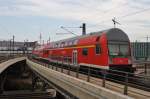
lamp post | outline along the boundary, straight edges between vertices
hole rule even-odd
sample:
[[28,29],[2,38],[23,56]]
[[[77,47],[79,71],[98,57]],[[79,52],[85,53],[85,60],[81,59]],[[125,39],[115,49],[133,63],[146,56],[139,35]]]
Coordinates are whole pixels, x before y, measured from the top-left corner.
[[15,43],[14,45],[15,41],[14,43],[15,36],[13,34],[13,40],[12,38],[13,42],[13,57],[14,55],[14,51]]
[[24,40],[24,51],[27,56],[28,54],[28,39]]
[[[149,48],[148,43],[149,45],[148,41],[150,37],[148,36],[144,38],[146,38],[146,47],[147,45],[146,50],[146,55],[147,53],[146,61],[148,61],[149,55]],[[145,62],[145,74],[147,74],[147,64]]]
[[28,38],[26,41],[27,53],[27,57],[28,55]]
[[9,45],[10,49],[10,57],[11,55],[11,40],[13,39],[10,39],[10,47]]

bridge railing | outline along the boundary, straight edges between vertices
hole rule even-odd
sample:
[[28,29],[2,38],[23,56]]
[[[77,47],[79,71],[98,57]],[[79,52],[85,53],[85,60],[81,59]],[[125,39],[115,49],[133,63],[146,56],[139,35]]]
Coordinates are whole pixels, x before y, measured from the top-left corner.
[[[36,60],[31,58],[29,59],[48,68],[50,68],[57,71],[64,73],[68,75],[73,76],[77,78],[86,80],[87,82],[91,82],[104,87],[109,88],[106,86],[112,86],[121,89],[125,95],[127,95],[129,91],[133,93],[135,93],[146,96],[147,97],[150,97],[150,96],[147,96],[147,93],[146,95],[137,91],[129,89],[129,87],[134,87],[142,90],[149,91],[150,91],[150,85],[148,84],[150,81],[150,76],[136,75],[132,73],[126,72],[115,70],[109,69],[111,70],[97,70],[89,67],[88,69],[87,67],[77,68],[71,67],[71,65],[70,63],[66,64],[65,65],[63,61],[62,60],[61,65],[59,61],[58,61],[51,63],[48,61],[39,61],[41,59]],[[113,84],[116,83],[123,85],[122,86],[122,87],[115,85],[117,84]],[[113,81],[114,82],[114,83],[112,83],[109,83]]]

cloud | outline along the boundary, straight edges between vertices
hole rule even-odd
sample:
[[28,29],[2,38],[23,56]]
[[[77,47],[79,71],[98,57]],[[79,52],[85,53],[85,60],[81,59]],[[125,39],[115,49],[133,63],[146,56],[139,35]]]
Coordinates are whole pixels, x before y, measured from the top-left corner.
[[[3,1],[3,6],[0,7],[1,13],[0,11],[0,15],[34,15],[45,16],[54,17],[70,19],[81,20],[92,20],[93,22],[93,18],[97,18],[105,13],[109,10],[112,10],[107,8],[111,8],[117,5],[117,2],[114,2],[110,0],[78,0],[74,1],[66,0],[30,0],[10,0],[5,0],[7,1]],[[12,1],[7,4],[9,5],[4,5],[9,1]],[[120,1],[118,0],[117,0],[115,1]]]
[[[146,0],[1,0],[0,7],[0,16],[45,16],[51,18],[63,19],[68,20],[72,20],[76,21],[85,22],[89,24],[88,27],[89,32],[94,31],[99,29],[103,29],[113,27],[113,25],[111,21],[111,19],[115,16],[122,25],[118,27],[125,29],[128,32],[133,32],[138,33],[144,30],[145,28],[145,32],[148,30],[150,22],[148,21],[150,16],[150,13],[146,12],[141,13],[134,16],[134,15],[127,17],[121,17],[129,14],[129,15],[133,13],[149,7],[150,3],[150,1]],[[95,25],[96,23],[96,26],[91,27],[89,26]],[[135,38],[130,38],[133,39]]]

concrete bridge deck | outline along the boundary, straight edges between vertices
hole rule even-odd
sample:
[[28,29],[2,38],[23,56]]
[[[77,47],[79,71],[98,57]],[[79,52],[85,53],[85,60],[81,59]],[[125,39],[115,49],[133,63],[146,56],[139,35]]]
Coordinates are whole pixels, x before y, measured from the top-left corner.
[[132,98],[121,94],[104,88],[100,86],[95,85],[82,80],[78,79],[74,77],[69,76],[65,74],[59,72],[43,66],[34,62],[33,62],[28,59],[27,60],[27,65],[34,71],[40,75],[44,78],[58,86],[59,86],[66,91],[70,93],[74,96],[75,96],[80,99],[134,99]]
[[26,59],[26,57],[19,57],[17,58],[12,59],[2,62],[0,65],[0,74],[9,67],[14,64],[20,61],[22,61]]
[[[104,83],[104,79],[94,77],[86,75],[86,74],[79,73],[75,70],[76,71],[73,71],[68,68],[64,69],[66,68],[62,69],[62,66],[58,66],[58,64],[56,64],[50,65],[43,62],[37,61],[38,60],[33,60],[31,61],[38,63],[39,65],[40,63],[42,67],[43,66],[47,68],[49,68],[56,71],[63,73],[67,75],[72,76],[75,78],[77,78],[91,83],[99,86],[102,86],[110,90],[112,90],[116,92],[118,92],[122,94],[126,94],[124,93],[125,91],[126,86],[125,84],[121,84],[107,80],[105,80],[105,85]],[[149,99],[150,97],[149,91],[145,91],[141,89],[132,86],[128,86],[127,91],[128,96],[133,97],[136,99]],[[142,80],[145,81],[147,80]],[[147,86],[146,88],[148,88]]]

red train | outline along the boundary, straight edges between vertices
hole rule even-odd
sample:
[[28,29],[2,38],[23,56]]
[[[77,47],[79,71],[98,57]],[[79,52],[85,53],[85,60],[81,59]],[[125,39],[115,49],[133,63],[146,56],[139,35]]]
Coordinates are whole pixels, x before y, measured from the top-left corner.
[[50,43],[50,44],[42,46],[41,48],[36,49],[33,51],[33,55],[37,55],[36,56],[48,59],[51,62],[56,62],[65,64],[69,64],[72,66],[83,66],[95,68],[104,69],[110,70],[108,69],[117,70],[131,72],[133,72],[131,56],[131,52],[130,43],[128,36],[121,30],[117,28],[111,28],[113,29],[103,30],[105,31],[96,32],[85,35],[75,37]]

